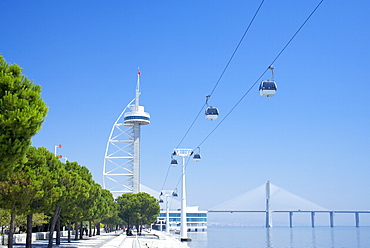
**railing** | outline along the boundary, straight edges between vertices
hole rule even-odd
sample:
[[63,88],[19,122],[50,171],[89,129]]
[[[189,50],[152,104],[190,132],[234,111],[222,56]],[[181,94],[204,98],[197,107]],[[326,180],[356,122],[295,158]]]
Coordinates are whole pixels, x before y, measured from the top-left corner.
[[[39,240],[47,240],[49,237],[49,232],[38,232],[36,233],[32,233],[31,237],[32,241]],[[16,243],[26,242],[26,233],[22,233],[24,234],[14,234],[13,237],[13,242]],[[2,234],[4,235],[0,235],[0,245],[7,245],[8,243],[8,235],[6,234]],[[60,233],[61,237],[65,237],[68,235],[68,231],[61,231]],[[55,238],[56,236],[56,230],[53,235]],[[74,234],[74,231],[71,231],[71,234]]]

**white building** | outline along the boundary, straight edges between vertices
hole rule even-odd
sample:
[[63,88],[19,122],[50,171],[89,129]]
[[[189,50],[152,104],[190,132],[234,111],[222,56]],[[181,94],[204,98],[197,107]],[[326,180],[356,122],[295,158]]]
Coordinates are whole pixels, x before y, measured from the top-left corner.
[[[186,208],[187,224],[187,232],[203,232],[207,231],[207,210],[199,210],[199,206],[189,206]],[[181,224],[181,202],[176,199],[176,197],[168,197],[169,221],[169,231],[174,232],[179,232]],[[159,202],[160,206],[160,215],[158,216],[157,221],[153,226],[154,229],[166,231],[166,215],[167,211],[166,200],[162,198],[163,202]],[[160,197],[160,193],[142,184],[141,187],[142,191],[147,193],[157,198]]]
[[[187,221],[187,232],[203,232],[207,231],[207,211],[199,210],[199,206],[194,206],[192,207],[187,207],[186,209],[187,215],[186,213]],[[180,209],[176,210],[169,210],[169,232],[179,232],[181,224],[181,210]],[[160,215],[157,219],[157,224],[156,222],[155,228],[160,230],[162,224],[162,230],[165,230],[166,226],[166,209],[161,209]]]

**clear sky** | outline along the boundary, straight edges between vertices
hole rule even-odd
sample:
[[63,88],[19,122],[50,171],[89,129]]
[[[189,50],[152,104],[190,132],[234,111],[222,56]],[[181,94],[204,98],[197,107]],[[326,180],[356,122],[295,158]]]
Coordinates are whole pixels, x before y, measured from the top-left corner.
[[[42,129],[33,139],[33,146],[43,146],[53,151],[56,144],[64,145],[58,153],[89,168],[97,182],[101,183],[105,148],[112,125],[126,105],[134,98],[138,66],[141,71],[141,103],[151,115],[151,124],[141,128],[141,183],[158,191],[162,189],[173,149],[177,146],[211,92],[259,5],[259,0],[239,1],[17,1],[4,0],[0,2],[0,52],[8,62],[20,64],[27,76],[42,87],[42,96],[50,108]],[[329,209],[370,209],[369,183],[370,151],[370,122],[368,78],[369,69],[370,19],[369,14],[370,2],[363,0],[325,0],[319,8],[274,64],[278,90],[274,98],[259,97],[258,83],[201,146],[202,161],[188,163],[187,172],[188,204],[207,209],[256,187],[269,180],[274,184]],[[266,0],[225,73],[209,101],[221,111],[218,121],[207,121],[201,115],[179,148],[196,148],[236,104],[271,63],[319,2],[315,1]],[[180,168],[171,168],[164,189],[175,188],[180,176]],[[267,79],[272,75],[268,72],[262,78]]]

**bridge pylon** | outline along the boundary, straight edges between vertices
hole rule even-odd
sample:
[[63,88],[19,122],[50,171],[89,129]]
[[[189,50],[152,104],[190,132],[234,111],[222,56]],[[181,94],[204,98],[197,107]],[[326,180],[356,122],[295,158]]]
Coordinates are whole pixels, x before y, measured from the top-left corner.
[[270,193],[271,195],[270,188],[270,183],[268,180],[266,183],[266,228],[268,228],[272,227],[272,216],[270,208]]

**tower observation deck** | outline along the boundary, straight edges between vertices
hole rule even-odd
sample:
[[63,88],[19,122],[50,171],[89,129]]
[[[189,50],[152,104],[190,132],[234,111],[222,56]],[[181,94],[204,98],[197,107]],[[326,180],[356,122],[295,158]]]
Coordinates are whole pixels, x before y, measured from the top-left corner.
[[140,192],[140,126],[150,124],[150,114],[144,111],[144,107],[139,105],[140,87],[140,71],[138,71],[137,85],[135,98],[130,102],[129,102],[116,121],[113,126],[107,143],[104,162],[103,175],[103,187],[111,191],[116,196],[126,193],[136,193]]

